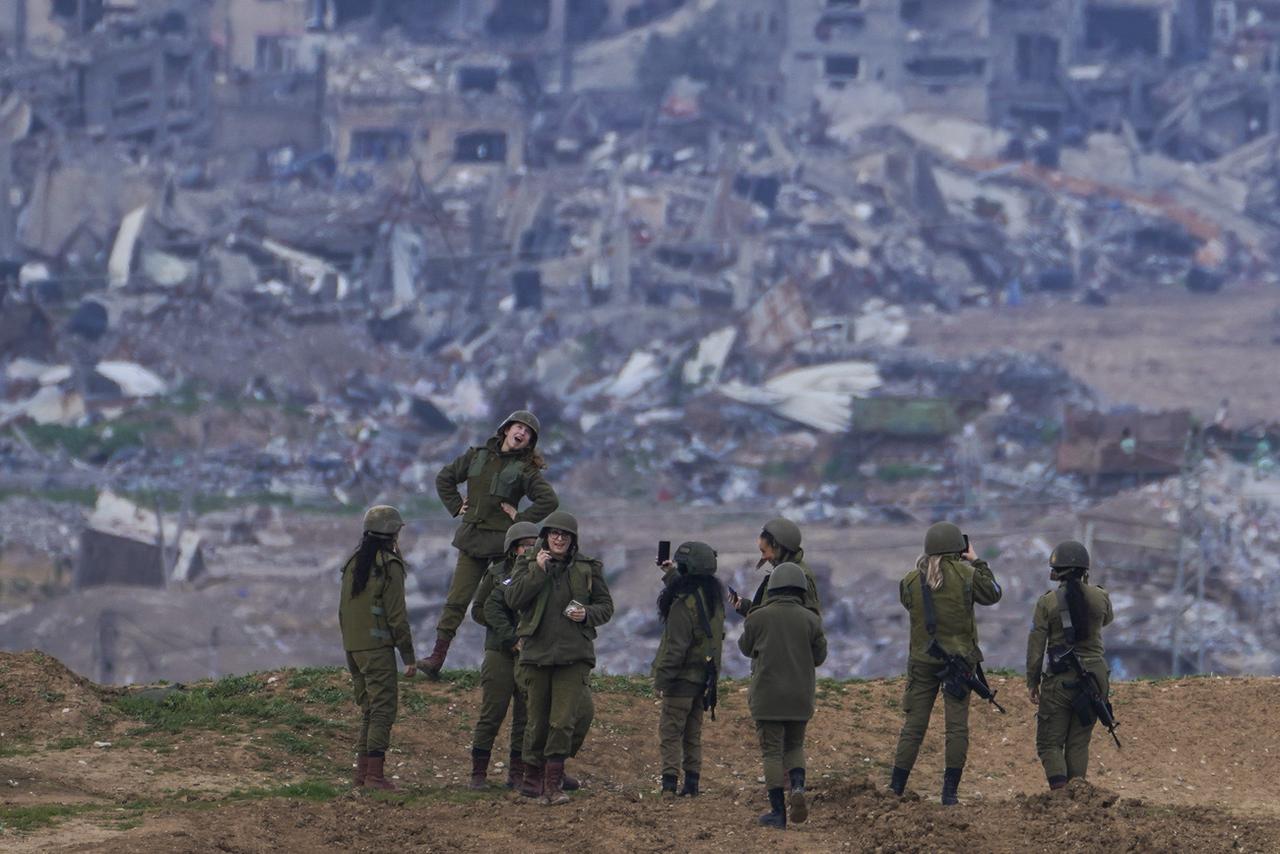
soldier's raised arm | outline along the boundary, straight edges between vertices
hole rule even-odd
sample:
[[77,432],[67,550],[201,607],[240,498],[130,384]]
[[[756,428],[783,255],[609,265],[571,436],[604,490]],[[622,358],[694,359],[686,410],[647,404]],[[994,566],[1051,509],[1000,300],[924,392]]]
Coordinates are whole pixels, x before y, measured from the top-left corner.
[[518,559],[509,584],[505,586],[504,598],[508,606],[519,613],[530,606],[542,590],[547,581],[546,572],[537,565],[535,557],[539,550],[546,547],[540,539],[538,543]]
[[973,587],[973,598],[975,603],[986,606],[992,605],[998,602],[1002,596],[1002,590],[987,562],[976,557],[969,562],[974,566]]

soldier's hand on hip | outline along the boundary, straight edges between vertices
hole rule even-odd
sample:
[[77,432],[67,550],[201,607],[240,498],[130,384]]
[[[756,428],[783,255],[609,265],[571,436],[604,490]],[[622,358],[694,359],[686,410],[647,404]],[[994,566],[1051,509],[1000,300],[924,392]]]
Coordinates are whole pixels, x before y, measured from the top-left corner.
[[545,571],[547,567],[547,562],[551,557],[551,553],[545,549],[540,549],[536,557],[536,562],[539,568]]
[[464,498],[461,505],[460,509],[456,515],[462,515],[466,513],[469,509],[469,498]]
[[404,673],[405,677],[411,679],[415,677],[417,668],[415,664],[409,664],[405,666]]
[[518,513],[516,507],[507,502],[500,502],[500,507],[513,521]]

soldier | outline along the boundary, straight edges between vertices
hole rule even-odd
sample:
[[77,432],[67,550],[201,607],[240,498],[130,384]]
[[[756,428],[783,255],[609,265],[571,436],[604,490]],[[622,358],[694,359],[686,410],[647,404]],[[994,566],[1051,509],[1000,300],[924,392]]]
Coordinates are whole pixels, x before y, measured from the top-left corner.
[[[443,611],[436,627],[436,640],[432,653],[418,664],[429,678],[438,678],[452,640],[490,562],[501,559],[504,534],[513,521],[539,522],[559,506],[555,491],[541,475],[547,464],[536,448],[540,423],[531,412],[521,410],[510,414],[484,446],[471,448],[439,471],[436,481],[437,494],[451,514],[462,519],[452,542],[459,553]],[[532,505],[519,512],[519,501],[528,496]],[[457,487],[465,481],[468,490],[463,498]]]
[[540,529],[532,522],[515,522],[505,534],[505,558],[492,563],[480,584],[472,608],[473,620],[486,627],[485,652],[480,674],[482,693],[481,706],[473,737],[470,789],[483,790],[486,784],[487,770],[493,744],[509,706],[514,702],[510,730],[510,759],[506,786],[512,789],[523,776],[522,748],[526,718],[524,694],[517,690],[515,677],[518,652],[516,630],[517,616],[507,607],[503,596],[504,586],[514,569],[516,559],[535,543]]
[[757,819],[761,825],[785,829],[788,820],[784,795],[784,769],[789,793],[790,821],[800,824],[807,819],[804,742],[806,727],[815,709],[815,668],[824,662],[828,650],[821,618],[804,604],[810,580],[801,567],[793,563],[782,563],[770,574],[767,600],[749,613],[739,640],[740,651],[753,659],[748,701],[760,741],[770,810]]
[[[956,525],[940,521],[929,528],[925,535],[924,554],[900,584],[900,600],[910,615],[910,644],[905,693],[902,705],[905,718],[896,751],[890,789],[901,796],[925,734],[939,687],[943,685],[943,662],[927,651],[935,639],[945,652],[964,657],[975,668],[982,660],[973,608],[974,604],[994,605],[1003,594],[987,563],[977,557],[972,545]],[[945,731],[945,767],[941,798],[942,805],[958,804],[958,787],[967,755],[969,695],[968,686],[947,684],[944,693]]]
[[[1075,671],[1060,659],[1071,648],[1083,668],[1095,677],[1101,697],[1106,698],[1109,690],[1109,670],[1105,662],[1101,629],[1113,621],[1113,611],[1108,593],[1104,589],[1087,583],[1090,557],[1085,546],[1075,541],[1064,541],[1050,555],[1051,577],[1060,587],[1045,593],[1035,606],[1027,650],[1027,685],[1031,703],[1038,705],[1036,745],[1051,791],[1064,790],[1069,779],[1086,777],[1089,747],[1094,721],[1092,714],[1085,715],[1089,722],[1083,724],[1077,711],[1083,689]],[[1047,643],[1049,656],[1049,673],[1041,675]]]
[[558,510],[542,521],[539,542],[517,561],[516,570],[506,586],[506,604],[519,614],[518,634],[520,647],[519,678],[527,694],[528,717],[523,752],[526,771],[521,794],[534,795],[541,788],[543,804],[561,804],[570,800],[563,790],[565,759],[575,751],[575,731],[582,721],[591,670],[594,666],[596,628],[611,619],[614,607],[601,562],[578,552],[578,522],[572,514]]
[[[820,604],[815,577],[804,560],[804,553],[801,547],[801,532],[796,524],[787,519],[779,517],[767,522],[759,535],[757,544],[761,557],[757,564],[758,569],[768,564],[771,569],[785,562],[796,564],[801,568],[807,579],[804,601],[805,607],[820,615]],[[761,605],[767,596],[770,575],[766,574],[760,583],[752,599],[748,600],[731,593],[731,606],[744,618],[750,610]]]
[[379,504],[365,512],[361,544],[343,567],[338,615],[347,664],[352,677],[355,701],[362,711],[362,722],[357,744],[357,761],[354,785],[382,789],[396,789],[384,776],[385,753],[398,709],[398,691],[395,650],[399,649],[406,679],[415,676],[414,652],[405,602],[405,565],[398,549],[398,533],[404,524],[397,508]]
[[662,699],[659,727],[663,800],[675,800],[678,773],[683,767],[684,781],[680,796],[698,796],[701,765],[701,732],[709,679],[713,687],[719,674],[724,636],[723,588],[715,575],[717,564],[715,550],[703,542],[685,542],[678,547],[673,560],[663,564],[668,571],[665,587],[656,602],[664,630],[653,666],[655,695]]

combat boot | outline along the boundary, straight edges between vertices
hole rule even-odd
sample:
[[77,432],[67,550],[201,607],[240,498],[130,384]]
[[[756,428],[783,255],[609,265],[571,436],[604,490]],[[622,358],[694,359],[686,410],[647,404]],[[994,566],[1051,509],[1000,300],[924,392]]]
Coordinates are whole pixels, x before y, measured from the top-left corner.
[[359,753],[357,756],[357,763],[353,783],[354,787],[361,787],[365,786],[368,767],[368,760],[369,758],[367,753]]
[[958,798],[958,789],[963,769],[961,768],[946,768],[944,772],[944,777],[941,796],[941,804],[945,806],[956,805],[959,803]]
[[1050,790],[1050,794],[1056,798],[1064,798],[1067,794],[1066,788],[1068,782],[1066,776],[1056,776],[1047,778]]
[[518,790],[521,795],[530,798],[540,798],[543,792],[543,766],[525,762],[524,769],[524,775]]
[[571,802],[569,797],[562,789],[564,763],[564,759],[548,759],[545,764],[545,774],[543,788],[543,795],[541,801],[544,805],[557,805]]
[[758,817],[758,823],[763,826],[785,829],[787,822],[785,797],[783,788],[775,788],[769,790],[770,811]]
[[473,748],[471,753],[472,759],[472,767],[469,788],[473,790],[485,790],[487,781],[487,770],[490,758],[490,751],[482,751]]
[[695,797],[699,796],[699,787],[700,777],[699,773],[686,771],[683,786],[680,792],[680,796],[686,796]]
[[800,824],[807,820],[808,815],[805,786],[805,768],[796,768],[789,771],[790,784],[789,807],[790,811],[789,820],[795,824]]
[[892,776],[889,785],[889,790],[899,797],[904,794],[910,771],[896,766],[892,770]]
[[509,764],[506,784],[506,788],[512,789],[521,783],[525,772],[525,766],[520,753],[511,753],[509,759]]
[[396,790],[397,788],[394,783],[384,777],[385,756],[369,754],[368,759],[365,787],[373,789],[386,790]]
[[427,657],[418,661],[417,666],[427,678],[433,681],[438,680],[451,643],[451,639],[438,636],[431,654]]
[[562,774],[562,789],[565,791],[578,791],[581,787],[581,782],[566,772]]
[[661,797],[664,802],[674,802],[677,796],[676,791],[677,783],[677,779],[676,775],[670,774],[663,774],[661,778]]

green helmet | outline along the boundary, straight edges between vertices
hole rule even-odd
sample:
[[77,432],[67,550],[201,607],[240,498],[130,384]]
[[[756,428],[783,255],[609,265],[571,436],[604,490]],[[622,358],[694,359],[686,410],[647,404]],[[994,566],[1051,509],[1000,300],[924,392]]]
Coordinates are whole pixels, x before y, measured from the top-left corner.
[[505,535],[504,544],[504,552],[510,552],[513,546],[521,540],[525,539],[536,538],[541,534],[538,526],[531,522],[521,521],[513,524],[509,527]]
[[537,418],[532,412],[525,410],[518,410],[511,413],[501,424],[497,431],[498,435],[502,435],[510,424],[515,423],[520,423],[525,425],[534,433],[529,447],[536,446],[538,435],[540,432],[540,423]]
[[673,557],[675,563],[686,568],[686,572],[691,575],[714,575],[717,568],[717,553],[712,547],[705,543],[697,541],[689,541],[681,544],[677,549]]
[[776,543],[784,549],[793,553],[799,551],[801,546],[801,533],[799,528],[793,521],[779,517],[771,520],[764,525],[763,532],[771,536]]
[[400,512],[394,507],[387,505],[377,505],[368,509],[364,515],[363,522],[363,529],[368,532],[389,536],[397,534],[404,525]]
[[1077,568],[1086,570],[1090,569],[1090,556],[1086,546],[1076,541],[1065,541],[1058,544],[1053,550],[1049,559],[1050,566],[1055,569]]
[[924,542],[924,551],[926,555],[954,554],[966,552],[966,545],[964,537],[959,527],[952,523],[946,522],[940,522],[932,525],[926,532]]
[[568,531],[576,540],[578,536],[578,522],[575,516],[563,510],[556,510],[547,516],[539,525],[539,536],[545,536],[550,529]]
[[785,562],[776,567],[769,576],[767,591],[772,592],[784,588],[796,588],[803,590],[808,589],[808,579],[803,569],[797,563]]

